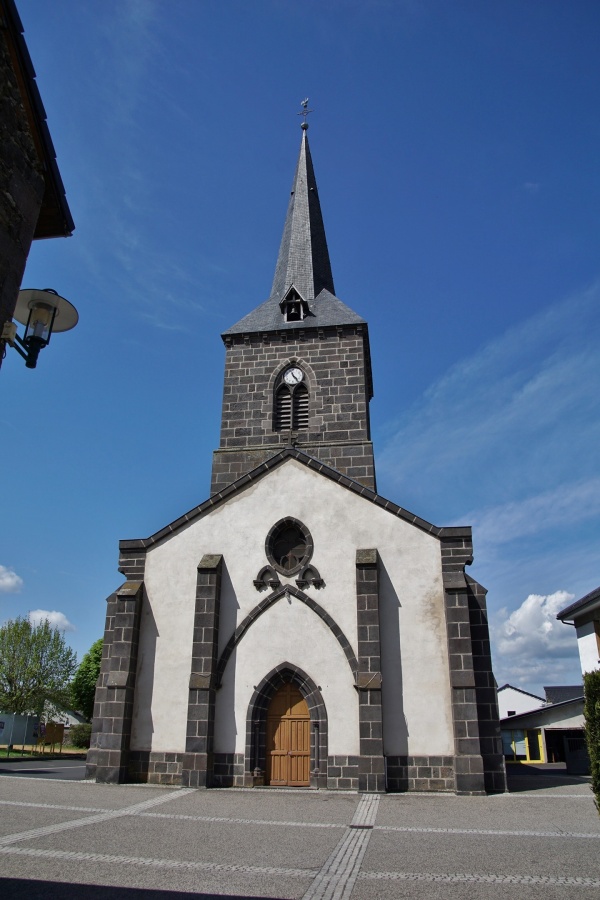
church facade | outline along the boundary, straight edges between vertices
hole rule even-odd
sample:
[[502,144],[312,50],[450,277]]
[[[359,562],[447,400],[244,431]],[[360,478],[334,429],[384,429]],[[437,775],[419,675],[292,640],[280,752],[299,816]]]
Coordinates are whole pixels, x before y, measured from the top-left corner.
[[433,790],[478,793],[504,790],[505,783],[495,681],[492,673],[484,589],[464,571],[473,559],[470,527],[436,527],[377,494],[369,419],[372,379],[367,322],[336,298],[317,188],[304,122],[302,141],[270,297],[222,335],[226,354],[220,447],[214,452],[210,498],[148,539],[120,541],[120,569],[126,582],[108,598],[103,660],[96,695],[88,775],[104,782],[141,781],[202,787],[279,785],[369,791]]

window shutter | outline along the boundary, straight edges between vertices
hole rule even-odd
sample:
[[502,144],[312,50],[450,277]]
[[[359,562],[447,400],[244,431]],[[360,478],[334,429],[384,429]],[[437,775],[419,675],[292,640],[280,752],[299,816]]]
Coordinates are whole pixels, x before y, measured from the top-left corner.
[[308,429],[309,408],[309,396],[308,391],[305,385],[299,385],[294,392],[293,417],[293,430],[304,430]]
[[278,432],[291,429],[292,409],[292,399],[291,394],[287,386],[283,385],[278,390],[276,396],[276,404],[275,427]]

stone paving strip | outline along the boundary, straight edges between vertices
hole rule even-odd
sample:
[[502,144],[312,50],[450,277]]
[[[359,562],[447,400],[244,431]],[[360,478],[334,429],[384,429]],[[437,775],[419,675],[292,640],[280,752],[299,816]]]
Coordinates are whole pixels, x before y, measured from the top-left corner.
[[99,823],[109,820],[132,815],[138,812],[184,796],[191,793],[195,793],[195,789],[178,789],[177,791],[148,800],[122,809],[104,811],[95,815],[45,826],[5,836],[0,838],[0,848],[20,841],[31,840],[48,835]]
[[[349,898],[356,880],[411,881],[424,882],[541,885],[600,888],[600,880],[587,877],[539,875],[520,875],[463,873],[358,872],[356,847],[346,846],[346,862],[354,860],[354,877],[345,879],[343,867],[338,867],[337,873],[331,872],[328,880],[322,877],[326,866],[330,866],[334,857],[340,857],[339,845],[320,872],[316,870],[212,863],[153,858],[119,856],[87,852],[76,852],[16,847],[12,846],[0,847],[0,855],[9,855],[80,862],[95,862],[167,869],[178,869],[254,875],[267,875],[316,879],[301,900],[345,900]],[[354,831],[354,836],[364,838],[368,831]]]
[[511,884],[530,885],[547,885],[600,888],[600,879],[596,879],[587,877],[538,875],[520,875],[461,873],[451,874],[433,873],[377,872],[361,872],[358,877],[361,880],[387,880],[453,883]]
[[379,795],[362,795],[351,824],[346,833],[331,854],[301,900],[346,900],[350,897],[371,836],[380,799]]
[[242,873],[260,875],[270,875],[313,878],[317,875],[317,870],[266,866],[262,867],[258,866],[214,863],[167,859],[122,856],[88,852],[49,850],[8,846],[0,846],[0,855],[8,854],[17,856],[74,861],[102,862],[112,864],[136,865],[146,867],[194,870],[229,873]]
[[25,807],[41,809],[50,809],[67,811],[88,812],[107,812],[106,807],[86,807],[69,805],[57,804],[39,803],[20,801],[0,800],[0,806],[4,806]]
[[342,823],[332,823],[304,822],[280,820],[271,820],[236,818],[211,816],[203,816],[172,814],[146,813],[142,812],[133,814],[145,818],[155,818],[177,820],[184,820],[208,823],[214,822],[219,823],[242,824],[267,826],[311,828],[334,829],[344,829],[348,827]]
[[[480,829],[410,826],[375,825],[373,812],[372,822],[362,822],[358,808],[350,827],[371,827],[376,831],[407,833],[462,834],[488,836],[527,837],[600,840],[600,831],[591,833],[585,832],[494,829]],[[138,810],[134,807],[128,807],[122,814],[147,818],[154,818],[172,820],[193,821],[201,823],[214,823],[285,827],[332,829],[344,829],[348,827],[342,823],[303,822],[297,821],[257,819],[148,812],[143,809]],[[106,807],[90,807],[17,801],[0,800],[0,806],[24,807],[78,812],[107,813]],[[377,806],[373,803],[371,808],[376,815]],[[75,820],[80,823],[85,820]]]
[[555,793],[553,794],[542,794],[539,792],[532,792],[528,793],[524,792],[520,792],[516,793],[507,793],[497,796],[500,798],[509,798],[511,801],[515,799],[524,799],[529,800],[533,799],[540,800],[569,799],[575,799],[589,801],[593,797],[588,793],[564,794]]
[[375,826],[375,830],[379,831],[411,833],[452,834],[462,834],[490,836],[526,837],[588,839],[600,840],[600,832],[591,833],[559,831],[506,830],[432,827],[406,826],[382,826]]

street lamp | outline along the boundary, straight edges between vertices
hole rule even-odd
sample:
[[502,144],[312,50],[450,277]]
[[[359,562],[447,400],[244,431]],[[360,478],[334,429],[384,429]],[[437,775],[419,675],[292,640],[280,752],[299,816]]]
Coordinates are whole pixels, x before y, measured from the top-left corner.
[[6,322],[1,337],[24,358],[27,368],[35,368],[40,350],[48,344],[52,333],[66,331],[74,328],[78,321],[78,313],[74,306],[52,289],[20,289],[13,317],[21,324],[26,325],[23,339],[16,332],[16,325],[12,322]]

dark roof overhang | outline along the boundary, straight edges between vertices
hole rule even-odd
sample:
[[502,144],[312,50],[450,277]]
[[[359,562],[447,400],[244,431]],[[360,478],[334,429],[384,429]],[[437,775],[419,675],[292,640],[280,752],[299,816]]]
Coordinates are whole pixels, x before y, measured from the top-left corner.
[[600,616],[600,586],[558,613],[556,618],[563,622],[572,623],[576,620],[593,612],[597,612]]
[[5,37],[13,69],[36,150],[42,166],[45,185],[44,194],[33,239],[64,237],[70,236],[75,227],[66,198],[64,186],[57,165],[55,151],[47,124],[45,111],[37,85],[35,72],[23,34],[23,27],[14,0],[0,0],[0,27]]

